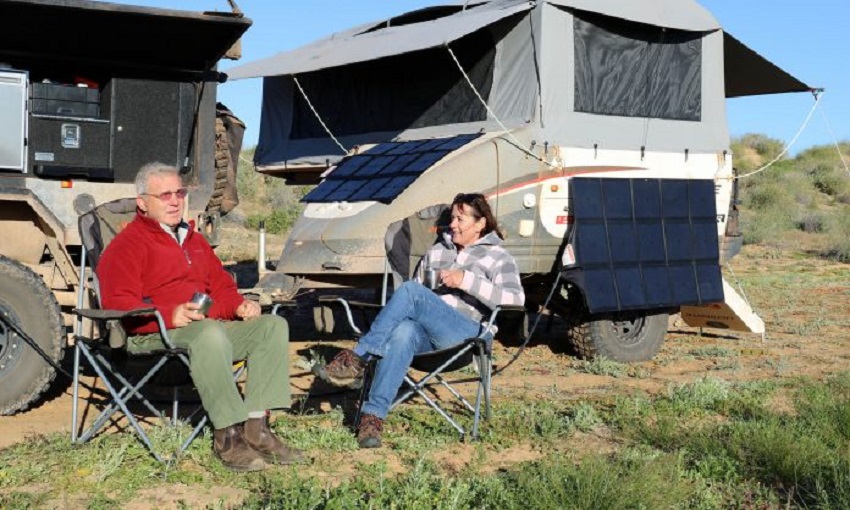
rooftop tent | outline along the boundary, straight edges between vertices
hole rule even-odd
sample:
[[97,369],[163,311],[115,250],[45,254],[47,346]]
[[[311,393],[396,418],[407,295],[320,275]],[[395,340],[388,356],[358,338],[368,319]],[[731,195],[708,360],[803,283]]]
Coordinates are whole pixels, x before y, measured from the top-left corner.
[[[493,115],[509,129],[525,129],[530,139],[571,147],[600,147],[605,149],[712,152],[728,149],[725,97],[806,90],[804,85],[722,31],[713,16],[694,0],[496,0],[467,7],[441,6],[412,12],[384,22],[363,25],[300,48],[230,70],[231,79],[265,76],[260,140],[255,159],[259,167],[272,168],[297,163],[324,165],[337,161],[346,150],[358,144],[462,135],[502,129]],[[487,103],[492,115],[479,101],[447,49],[451,49],[474,86]],[[328,130],[340,140],[342,149],[328,135]]]

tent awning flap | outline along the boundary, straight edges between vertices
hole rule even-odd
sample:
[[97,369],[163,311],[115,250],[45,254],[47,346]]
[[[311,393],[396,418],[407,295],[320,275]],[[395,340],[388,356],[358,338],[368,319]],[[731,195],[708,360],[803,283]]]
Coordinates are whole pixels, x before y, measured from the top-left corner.
[[232,79],[286,75],[291,75],[408,53],[435,47],[451,42],[514,14],[532,9],[536,3],[526,0],[507,0],[475,6],[438,20],[386,28],[365,33],[350,31],[345,34],[322,40],[304,47],[230,69],[227,74]]
[[587,11],[618,18],[656,26],[692,31],[709,31],[719,29],[720,25],[712,15],[695,1],[668,0],[546,0],[548,3],[564,7]]
[[728,98],[757,95],[808,91],[812,88],[780,68],[757,53],[729,34],[724,32],[724,54],[725,96]]

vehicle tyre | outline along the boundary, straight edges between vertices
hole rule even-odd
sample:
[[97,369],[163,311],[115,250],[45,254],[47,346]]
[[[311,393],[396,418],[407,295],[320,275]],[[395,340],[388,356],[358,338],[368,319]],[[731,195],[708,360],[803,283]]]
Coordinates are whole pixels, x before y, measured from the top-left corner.
[[633,311],[595,316],[587,316],[570,327],[569,332],[570,340],[578,354],[583,358],[604,357],[619,362],[649,361],[658,351],[666,335],[669,315],[666,311],[650,310],[648,311]]
[[[58,364],[64,355],[65,338],[60,307],[54,296],[41,277],[28,268],[8,258],[0,256],[0,313],[9,318],[33,339]],[[26,409],[44,393],[55,376],[55,370],[33,349],[21,338],[0,321],[0,415],[10,415]]]

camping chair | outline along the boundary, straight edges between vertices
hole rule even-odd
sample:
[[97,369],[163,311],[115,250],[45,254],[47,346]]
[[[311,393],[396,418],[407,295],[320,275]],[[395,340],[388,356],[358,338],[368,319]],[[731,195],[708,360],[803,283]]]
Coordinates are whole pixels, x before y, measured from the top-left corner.
[[[443,387],[468,410],[473,414],[473,424],[470,435],[473,439],[478,438],[482,399],[484,404],[483,417],[489,420],[491,408],[492,339],[488,334],[501,312],[525,313],[525,307],[512,305],[496,307],[482,327],[482,333],[478,336],[466,339],[458,344],[448,348],[424,353],[414,356],[410,369],[426,374],[418,379],[409,372],[405,376],[402,390],[390,406],[390,410],[418,395],[457,431],[462,441],[470,432],[454,419],[428,392],[435,383]],[[355,323],[351,308],[368,307],[378,311],[381,305],[370,305],[366,303],[351,303],[344,299],[336,296],[326,296],[319,299],[327,304],[334,302],[342,306],[349,324],[356,335],[360,336],[363,332]],[[366,369],[354,424],[355,429],[359,423],[363,405],[368,395],[378,360],[371,360]],[[477,382],[475,404],[470,403],[451,383],[470,382]],[[462,370],[470,366],[474,367],[474,377],[465,379],[450,381],[445,378],[445,374]]]
[[[137,435],[157,460],[164,463],[163,457],[155,449],[139,421],[128,406],[134,398],[157,418],[167,419],[166,414],[158,410],[142,392],[142,388],[150,382],[158,382],[173,387],[171,406],[172,410],[171,424],[176,426],[179,409],[179,387],[191,381],[188,376],[189,362],[186,350],[175,347],[170,340],[162,316],[152,307],[128,311],[103,310],[99,308],[98,281],[94,271],[103,250],[115,236],[135,216],[135,199],[129,198],[105,203],[80,216],[79,227],[83,247],[80,265],[80,287],[78,293],[74,333],[75,345],[73,374],[72,443],[86,443],[119,411],[124,415]],[[107,388],[110,400],[88,428],[78,423],[78,398],[81,369],[81,357],[85,359]],[[161,349],[138,353],[127,349],[127,337],[120,323],[121,318],[141,316],[156,316],[163,345]],[[205,426],[208,417],[204,415],[180,447],[182,453]],[[133,374],[126,364],[131,359],[150,362],[141,374]],[[244,369],[244,364],[239,364],[234,373],[234,378],[238,378]],[[169,371],[177,373],[163,381],[155,381]],[[189,415],[189,420],[203,408],[199,407]]]
[[[469,338],[450,348],[414,355],[411,368],[426,375],[418,378],[408,372],[400,393],[391,405],[390,410],[418,395],[456,430],[462,440],[469,434],[473,439],[478,437],[482,400],[484,405],[483,414],[485,419],[489,419],[491,408],[492,338],[489,333],[502,313],[526,313],[523,306],[501,306],[494,309],[482,327],[482,333],[475,337]],[[410,217],[390,225],[385,236],[387,259],[382,296],[386,296],[389,274],[397,286],[412,277],[417,261],[433,243],[437,233],[447,226],[446,205],[426,208]],[[428,392],[435,384],[444,387],[465,408],[473,414],[473,423],[471,431],[467,430],[448,413]],[[363,333],[355,322],[353,310],[378,313],[385,302],[384,297],[380,304],[349,301],[337,296],[322,296],[319,301],[327,304],[336,303],[342,307],[349,325],[358,337]],[[367,365],[354,424],[355,429],[359,423],[362,408],[369,391],[377,361],[373,360]],[[451,383],[477,382],[475,404],[470,403]],[[471,378],[449,381],[444,376],[449,373],[460,371],[472,365],[475,375]]]

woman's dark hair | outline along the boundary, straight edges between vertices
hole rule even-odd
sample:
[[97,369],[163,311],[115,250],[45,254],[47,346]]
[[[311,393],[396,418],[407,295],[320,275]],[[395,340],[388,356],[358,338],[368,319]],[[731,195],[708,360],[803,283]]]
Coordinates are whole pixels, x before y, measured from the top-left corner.
[[[482,237],[492,232],[496,233],[500,239],[505,239],[499,227],[487,200],[483,194],[477,193],[460,193],[453,198],[452,207],[457,206],[465,205],[469,207],[469,211],[476,220],[483,218],[485,219],[485,226],[481,234]],[[458,207],[462,210],[464,208]]]

